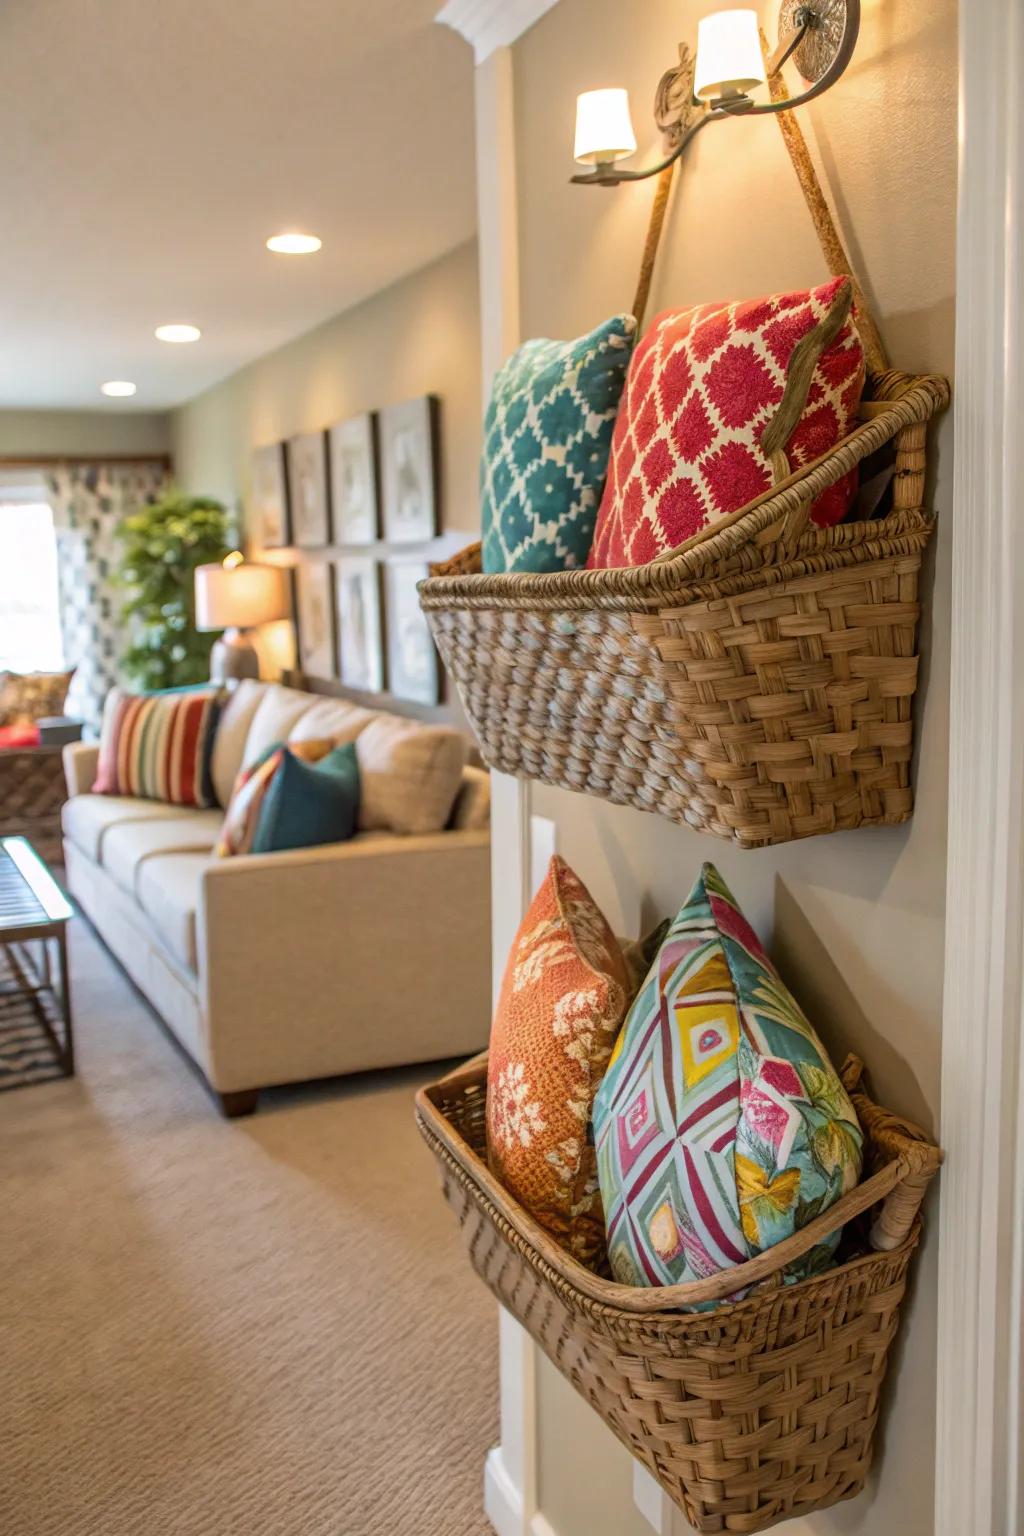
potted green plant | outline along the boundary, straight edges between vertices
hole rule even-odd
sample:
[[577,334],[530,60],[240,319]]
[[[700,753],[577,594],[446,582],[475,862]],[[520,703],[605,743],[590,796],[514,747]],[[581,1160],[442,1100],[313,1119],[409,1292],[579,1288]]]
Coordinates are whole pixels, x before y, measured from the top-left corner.
[[174,491],[126,518],[117,530],[125,548],[116,573],[117,583],[131,593],[121,612],[128,624],[132,642],[120,658],[124,675],[143,689],[163,689],[202,682],[209,676],[209,653],[217,635],[196,631],[194,605],[194,573],[197,565],[222,559],[228,550],[229,517],[224,506],[213,498]]

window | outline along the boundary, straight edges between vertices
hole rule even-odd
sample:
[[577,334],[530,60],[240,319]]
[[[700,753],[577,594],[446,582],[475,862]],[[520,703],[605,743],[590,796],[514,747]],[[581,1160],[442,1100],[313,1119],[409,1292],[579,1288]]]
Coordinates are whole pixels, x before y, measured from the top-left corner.
[[64,665],[58,589],[57,548],[52,509],[43,501],[0,500],[0,667],[22,672],[60,670]]

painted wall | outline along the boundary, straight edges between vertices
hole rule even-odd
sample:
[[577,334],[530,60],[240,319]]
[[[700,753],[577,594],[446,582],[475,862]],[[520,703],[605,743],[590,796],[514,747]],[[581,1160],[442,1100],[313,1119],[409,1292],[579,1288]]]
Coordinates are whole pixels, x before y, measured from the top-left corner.
[[[716,860],[838,1061],[853,1047],[867,1058],[880,1099],[935,1129],[938,1113],[947,795],[949,560],[952,434],[948,418],[937,433],[932,496],[941,518],[925,572],[915,819],[905,827],[843,834],[746,854],[657,818],[536,785],[533,809],[556,820],[559,848],[592,888],[621,932],[676,911],[703,859]],[[953,371],[957,12],[954,0],[942,0],[927,10],[866,0],[861,38],[850,72],[835,90],[801,116],[894,362],[909,371]],[[523,335],[577,335],[631,303],[653,186],[597,192],[568,186],[576,92],[608,83],[630,87],[642,155],[658,148],[647,105],[681,38],[696,38],[698,0],[655,0],[627,9],[615,0],[562,0],[515,47]],[[676,189],[651,309],[807,286],[828,275],[776,125],[766,118],[711,127],[693,146]],[[796,1536],[870,1532],[870,1536],[930,1536],[932,1522],[936,1256],[933,1230],[921,1254],[886,1396],[874,1479],[861,1499],[788,1528]],[[545,1360],[540,1361],[540,1506],[557,1536],[641,1536],[650,1529],[632,1503],[630,1458]],[[765,5],[764,24],[772,32],[777,7]]]
[[251,449],[301,432],[323,428],[354,414],[431,392],[441,398],[442,428],[441,496],[443,529],[466,530],[468,540],[479,527],[477,481],[481,424],[479,314],[476,241],[464,244],[436,262],[248,366],[173,413],[172,434],[177,477],[189,491],[211,493],[234,507],[248,497]]
[[169,414],[134,411],[55,411],[13,410],[0,412],[0,457],[28,456],[126,454],[167,453],[172,439]]

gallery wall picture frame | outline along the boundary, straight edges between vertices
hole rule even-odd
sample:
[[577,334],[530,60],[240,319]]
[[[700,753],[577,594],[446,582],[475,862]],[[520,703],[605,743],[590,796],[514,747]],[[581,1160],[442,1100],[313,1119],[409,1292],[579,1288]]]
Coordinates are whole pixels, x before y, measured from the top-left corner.
[[354,689],[374,693],[383,692],[385,676],[380,563],[373,557],[354,555],[341,558],[335,564],[338,664],[338,676],[343,684]]
[[385,563],[387,662],[389,691],[395,696],[428,705],[438,705],[441,700],[441,664],[428,624],[419,603],[417,584],[430,573],[426,560],[407,557],[392,557]]
[[288,545],[290,538],[288,491],[284,443],[276,443],[255,448],[251,461],[251,498],[247,532],[251,544],[259,548],[279,548]]
[[293,571],[295,594],[294,608],[297,631],[297,652],[301,670],[310,676],[328,679],[335,677],[335,627],[333,579],[330,564],[325,562],[310,562],[297,565]]
[[439,524],[438,455],[439,400],[429,395],[383,408],[379,415],[382,514],[384,540],[393,544],[426,542],[436,536]]
[[379,491],[377,421],[374,413],[367,412],[339,422],[328,430],[328,449],[330,472],[330,492],[334,543],[344,545],[370,545],[379,538]]
[[330,543],[331,535],[325,432],[319,431],[292,436],[287,443],[288,487],[292,542],[301,549],[323,547]]

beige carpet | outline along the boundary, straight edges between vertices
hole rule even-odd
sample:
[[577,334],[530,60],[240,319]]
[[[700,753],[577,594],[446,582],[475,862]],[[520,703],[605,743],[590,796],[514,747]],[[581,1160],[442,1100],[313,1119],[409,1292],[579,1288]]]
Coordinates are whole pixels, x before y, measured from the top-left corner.
[[331,1088],[272,1093],[253,1120],[220,1121],[201,1087],[98,943],[80,923],[72,937],[79,1078],[0,1095],[0,1533],[13,1536],[480,1536],[489,1529],[481,1508],[483,1455],[496,1438],[496,1309],[471,1272],[412,1117],[412,1093],[430,1069],[364,1077]]

